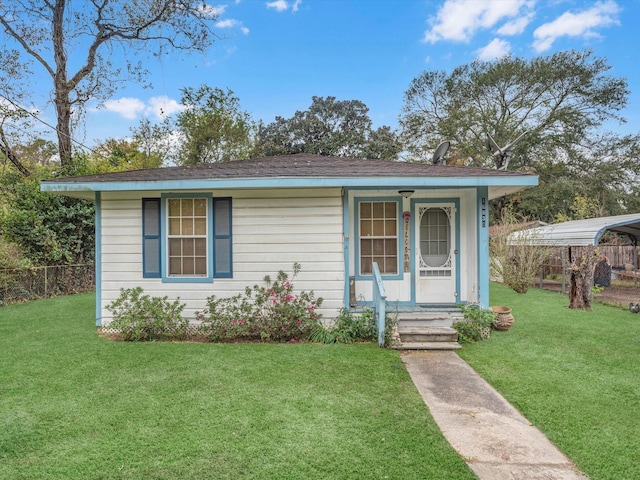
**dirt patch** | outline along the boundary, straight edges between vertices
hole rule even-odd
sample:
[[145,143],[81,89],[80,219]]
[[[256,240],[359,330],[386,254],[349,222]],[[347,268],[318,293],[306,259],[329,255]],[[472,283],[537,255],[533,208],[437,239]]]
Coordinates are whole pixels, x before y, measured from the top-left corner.
[[[640,303],[640,281],[636,284],[633,282],[621,282],[613,281],[611,286],[605,288],[600,292],[596,293],[594,299],[598,302],[627,309],[630,303]],[[562,293],[562,283],[555,281],[544,279],[542,286],[543,289]],[[568,297],[569,287],[568,280],[565,286],[565,293]],[[540,288],[540,283],[538,279],[535,284],[535,288]]]

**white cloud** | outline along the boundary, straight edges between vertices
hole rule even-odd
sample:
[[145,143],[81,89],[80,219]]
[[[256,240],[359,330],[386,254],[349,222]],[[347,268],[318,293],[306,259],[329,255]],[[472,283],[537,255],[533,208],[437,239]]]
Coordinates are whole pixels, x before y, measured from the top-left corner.
[[497,34],[507,36],[519,35],[524,31],[526,27],[534,18],[534,14],[530,12],[530,14],[517,18],[512,21],[507,22],[496,31]]
[[484,61],[488,61],[496,59],[501,58],[509,54],[511,50],[511,46],[509,42],[501,39],[495,38],[489,44],[482,48],[477,51],[477,59]]
[[553,21],[542,25],[534,31],[534,49],[538,52],[542,52],[550,49],[554,42],[562,36],[587,38],[592,37],[599,37],[598,32],[594,30],[599,27],[606,27],[612,25],[619,25],[618,15],[621,10],[617,3],[611,0],[597,2],[592,8],[576,13],[566,12]]
[[104,103],[105,110],[115,112],[127,119],[135,119],[140,112],[144,111],[145,105],[142,101],[136,98],[125,97],[115,100],[109,100]]
[[238,22],[236,20],[230,19],[227,19],[216,22],[215,26],[219,28],[230,28],[236,26]]
[[114,112],[129,120],[134,120],[141,114],[154,116],[159,119],[162,119],[177,112],[184,110],[185,107],[176,101],[166,96],[160,96],[158,97],[151,97],[146,104],[142,100],[135,98],[125,97],[115,100],[109,100],[104,103],[104,108],[108,111]]
[[272,8],[280,12],[284,11],[290,8],[294,12],[298,11],[299,6],[302,0],[286,1],[288,0],[274,0],[266,3],[267,8]]
[[249,29],[242,24],[239,20],[233,19],[227,19],[216,22],[215,26],[221,29],[228,28],[232,28],[236,27],[240,28],[241,32],[246,35],[249,33]]
[[148,104],[145,109],[145,113],[154,115],[158,118],[163,119],[173,114],[184,110],[186,108],[177,101],[166,96],[160,96],[158,97],[151,97],[148,102]]
[[266,3],[267,8],[273,8],[277,10],[278,11],[283,11],[287,9],[288,8],[288,4],[286,0],[274,0],[274,1]]
[[[534,0],[446,0],[435,17],[430,18],[431,29],[425,32],[423,42],[435,43],[441,40],[464,41],[470,41],[474,34],[479,30],[494,28],[500,21],[510,20],[511,24],[520,21],[520,17],[527,17],[534,4]],[[514,27],[504,27],[508,29]]]

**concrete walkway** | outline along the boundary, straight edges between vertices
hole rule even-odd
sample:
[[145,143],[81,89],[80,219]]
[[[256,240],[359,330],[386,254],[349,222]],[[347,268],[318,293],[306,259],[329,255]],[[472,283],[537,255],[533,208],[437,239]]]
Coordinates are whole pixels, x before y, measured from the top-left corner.
[[413,381],[447,440],[461,455],[480,479],[485,480],[583,480],[587,478],[538,430],[454,352],[431,351],[403,352],[402,358]]

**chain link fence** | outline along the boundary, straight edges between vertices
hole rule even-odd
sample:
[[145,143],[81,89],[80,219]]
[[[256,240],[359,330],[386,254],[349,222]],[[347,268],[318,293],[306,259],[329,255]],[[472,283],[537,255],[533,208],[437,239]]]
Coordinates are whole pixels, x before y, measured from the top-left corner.
[[20,269],[8,269],[0,270],[0,306],[29,300],[89,291],[95,289],[95,266],[91,264],[76,264],[74,265],[65,265],[36,267]]

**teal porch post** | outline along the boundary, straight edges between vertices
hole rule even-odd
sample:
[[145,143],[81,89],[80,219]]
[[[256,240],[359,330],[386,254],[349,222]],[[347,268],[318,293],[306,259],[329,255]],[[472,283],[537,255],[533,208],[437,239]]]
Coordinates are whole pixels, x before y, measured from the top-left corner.
[[489,304],[489,268],[490,264],[489,243],[489,210],[488,187],[484,186],[477,189],[477,227],[478,236],[477,240],[478,250],[478,263],[477,267],[478,275],[478,285],[477,302],[484,308],[488,308]]
[[94,258],[95,266],[96,314],[96,327],[102,326],[102,322],[101,318],[102,314],[101,279],[102,281],[101,270],[101,255],[102,251],[101,238],[102,231],[101,224],[101,212],[102,208],[101,203],[101,192],[95,192],[95,256]]

